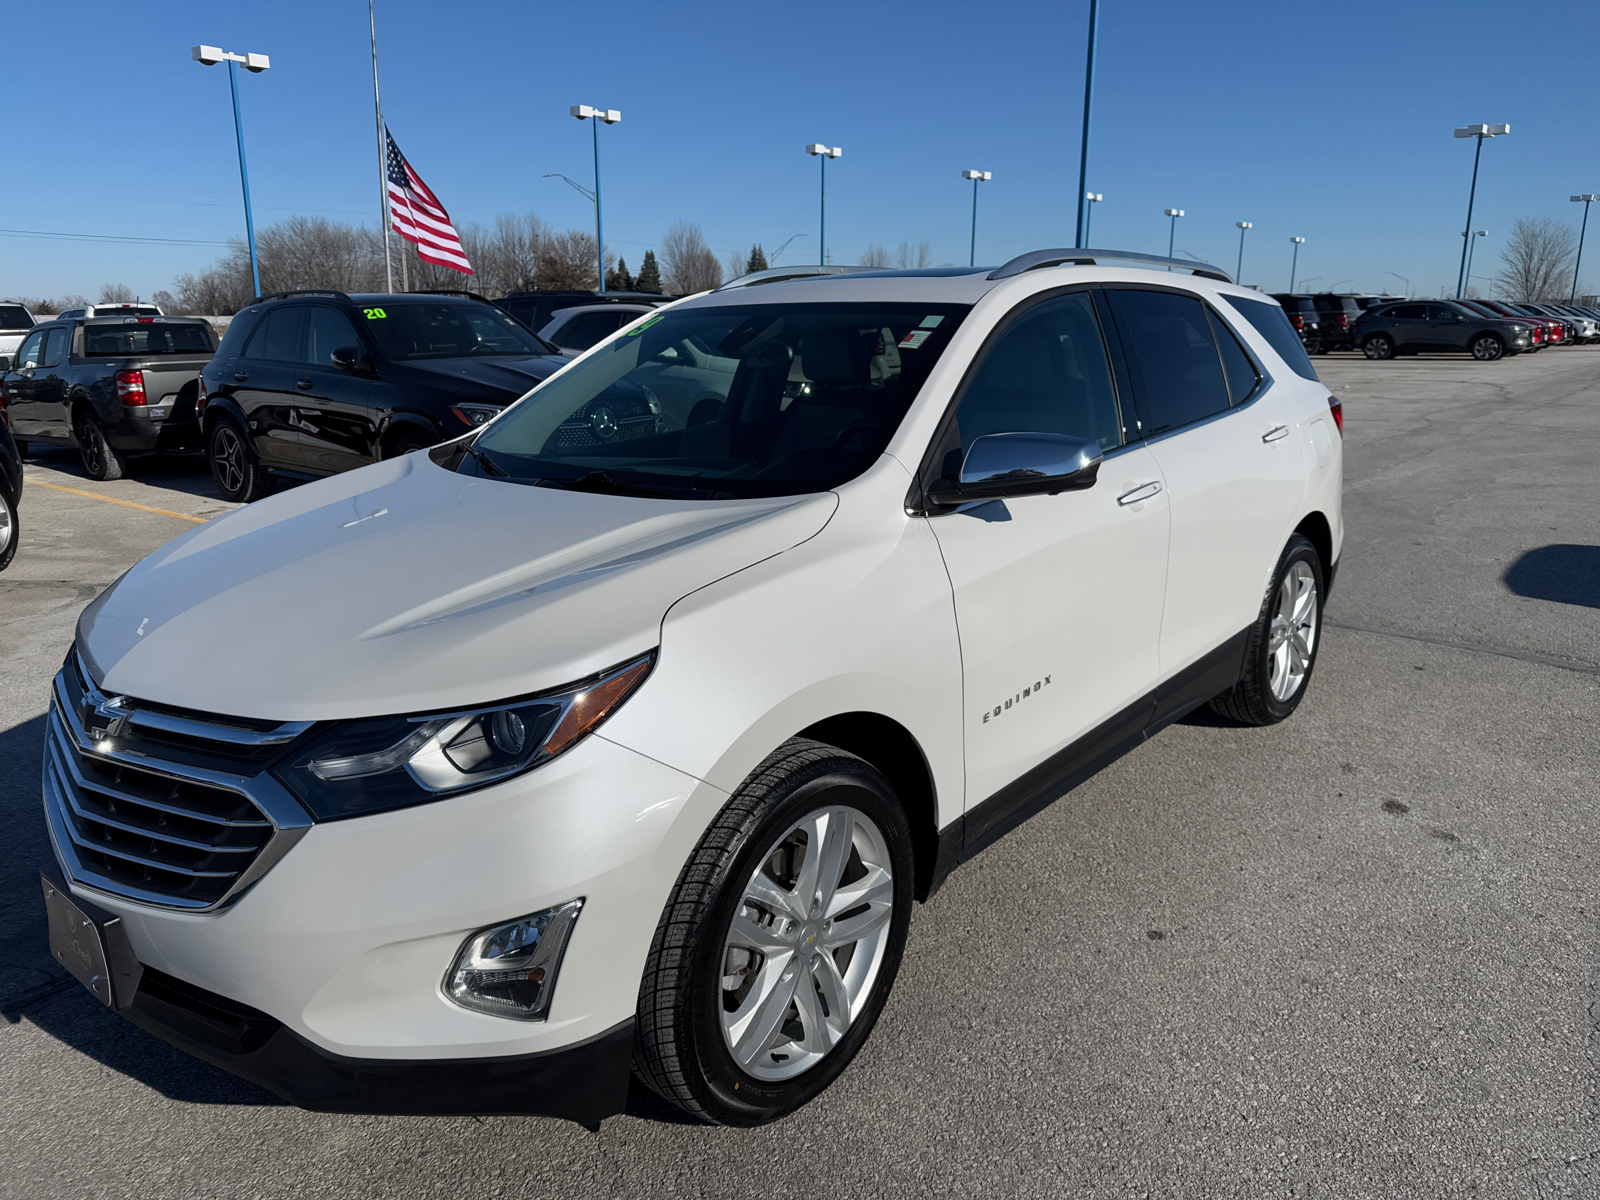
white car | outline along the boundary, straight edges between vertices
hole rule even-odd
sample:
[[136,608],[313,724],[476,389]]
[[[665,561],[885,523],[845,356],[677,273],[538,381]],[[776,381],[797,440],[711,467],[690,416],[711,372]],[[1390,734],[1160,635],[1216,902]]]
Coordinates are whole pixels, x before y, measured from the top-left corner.
[[[1305,696],[1341,543],[1341,414],[1279,306],[1197,264],[1044,250],[991,269],[849,275],[722,289],[669,307],[600,344],[473,435],[266,498],[167,543],[89,605],[54,691],[45,765],[44,806],[59,865],[44,882],[56,955],[107,1003],[172,1043],[316,1110],[549,1114],[595,1124],[623,1106],[631,1073],[699,1119],[749,1126],[790,1113],[836,1078],[869,1035],[895,979],[913,912],[953,868],[1101,767],[1202,704],[1254,725],[1287,718]],[[693,424],[663,431],[636,380],[686,339],[738,364]]]
[[24,306],[18,303],[4,302],[0,304],[0,357],[6,360],[5,366],[9,368],[9,361],[16,353],[22,342],[37,322],[32,313]]
[[559,309],[537,333],[540,337],[553,344],[567,357],[576,357],[639,317],[654,310],[656,305],[626,302],[610,302]]

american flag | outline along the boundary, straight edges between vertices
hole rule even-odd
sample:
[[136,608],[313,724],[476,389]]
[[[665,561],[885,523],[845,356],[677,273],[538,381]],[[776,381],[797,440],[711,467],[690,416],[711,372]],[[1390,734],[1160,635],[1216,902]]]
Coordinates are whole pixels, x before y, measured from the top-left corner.
[[401,237],[416,244],[418,257],[424,261],[449,268],[468,275],[474,274],[447,211],[402,154],[389,131],[385,128],[387,147],[386,173],[392,226]]

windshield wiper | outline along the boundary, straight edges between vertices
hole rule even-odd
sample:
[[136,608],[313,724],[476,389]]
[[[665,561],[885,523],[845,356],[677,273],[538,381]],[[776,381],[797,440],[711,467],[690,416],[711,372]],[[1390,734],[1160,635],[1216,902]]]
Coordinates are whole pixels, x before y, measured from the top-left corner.
[[510,478],[510,474],[491,460],[485,452],[478,450],[473,444],[464,444],[463,449],[490,475],[503,478]]
[[536,481],[536,485],[580,492],[659,498],[677,498],[667,492],[643,488],[622,481],[605,471],[596,470],[576,479],[565,479],[543,478]]

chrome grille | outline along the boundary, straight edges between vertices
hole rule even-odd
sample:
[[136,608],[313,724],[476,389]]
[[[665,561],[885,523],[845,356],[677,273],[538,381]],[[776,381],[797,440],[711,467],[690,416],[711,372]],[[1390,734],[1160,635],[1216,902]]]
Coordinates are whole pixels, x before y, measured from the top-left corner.
[[[194,717],[184,717],[182,762],[157,757],[138,727],[136,703],[102,695],[78,663],[70,661],[57,677],[49,721],[43,780],[46,815],[59,859],[76,883],[147,903],[190,909],[210,909],[229,902],[264,874],[309,827],[310,821],[288,793],[249,758],[263,745],[284,744],[308,726],[274,726],[253,732],[238,723],[211,725]],[[205,758],[242,760],[231,771],[195,764]]]

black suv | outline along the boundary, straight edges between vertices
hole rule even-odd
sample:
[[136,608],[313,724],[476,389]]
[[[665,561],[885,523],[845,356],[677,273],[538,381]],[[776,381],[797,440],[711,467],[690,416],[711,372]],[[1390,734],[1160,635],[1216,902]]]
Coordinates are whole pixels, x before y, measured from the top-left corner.
[[1355,348],[1349,330],[1363,313],[1363,306],[1355,296],[1321,293],[1311,297],[1320,327],[1320,353],[1326,353],[1333,350],[1350,350]]
[[1273,294],[1271,298],[1280,303],[1308,353],[1313,354],[1321,353],[1321,336],[1320,315],[1311,295],[1301,294]]
[[200,382],[202,429],[213,475],[226,500],[250,502],[270,490],[273,476],[300,479],[320,477],[431,446],[479,426],[568,363],[557,350],[499,308],[471,294],[364,294],[352,296],[338,291],[302,291],[268,295],[237,314]]
[[1401,354],[1436,352],[1467,352],[1480,361],[1492,361],[1530,349],[1532,323],[1488,316],[1451,301],[1408,301],[1367,310],[1354,325],[1351,336],[1369,359],[1382,360]]

